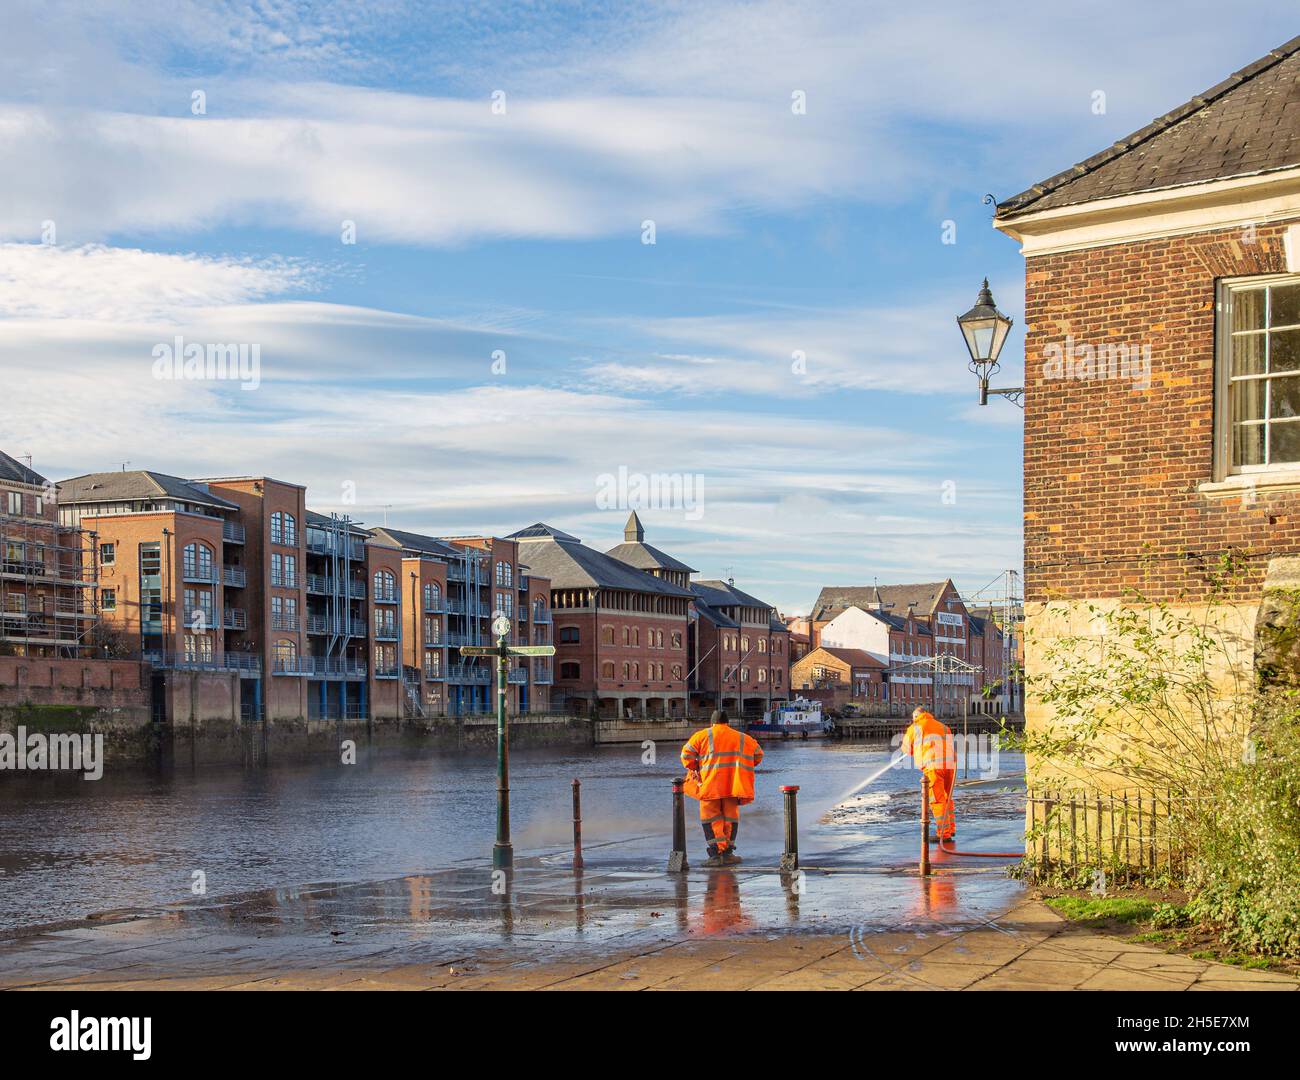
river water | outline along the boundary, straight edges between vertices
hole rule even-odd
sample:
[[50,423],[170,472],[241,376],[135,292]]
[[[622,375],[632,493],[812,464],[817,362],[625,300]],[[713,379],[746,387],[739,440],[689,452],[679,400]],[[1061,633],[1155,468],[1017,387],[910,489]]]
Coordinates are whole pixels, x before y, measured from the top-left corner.
[[[100,781],[46,774],[0,772],[0,930],[85,917],[92,913],[192,900],[195,871],[203,872],[208,897],[268,888],[391,877],[489,860],[495,826],[495,756],[487,752],[387,751],[362,755],[358,764],[277,764],[261,769],[179,767],[163,772],[108,769]],[[842,806],[841,797],[890,757],[887,744],[813,741],[768,744],[754,805],[743,809],[739,848],[749,862],[775,862],[782,847],[782,784],[798,784],[802,862],[833,861],[838,851],[867,851],[876,866],[903,866],[916,859],[919,776],[908,768],[896,767]],[[680,774],[676,746],[660,746],[657,763],[647,764],[640,745],[512,751],[512,819],[517,857],[565,849],[571,841],[571,779],[581,779],[587,864],[661,866],[671,845],[670,777]],[[1023,830],[1023,763],[1018,755],[1001,754],[994,779],[958,786],[958,822],[962,848],[1016,850]],[[688,846],[694,860],[704,855],[696,803],[687,800]]]

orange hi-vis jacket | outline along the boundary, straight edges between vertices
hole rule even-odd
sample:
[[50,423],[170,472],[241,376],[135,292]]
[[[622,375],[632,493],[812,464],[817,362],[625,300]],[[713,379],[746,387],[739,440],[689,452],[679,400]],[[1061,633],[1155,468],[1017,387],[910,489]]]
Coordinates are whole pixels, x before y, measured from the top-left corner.
[[950,729],[928,712],[924,712],[919,718],[913,721],[906,731],[901,748],[903,753],[911,756],[918,769],[928,770],[956,769],[956,753]]
[[735,799],[742,805],[754,801],[755,769],[763,757],[762,748],[754,738],[726,724],[715,724],[694,733],[681,751],[681,761],[687,770],[698,770],[700,775],[698,792],[688,790],[688,794],[703,800]]

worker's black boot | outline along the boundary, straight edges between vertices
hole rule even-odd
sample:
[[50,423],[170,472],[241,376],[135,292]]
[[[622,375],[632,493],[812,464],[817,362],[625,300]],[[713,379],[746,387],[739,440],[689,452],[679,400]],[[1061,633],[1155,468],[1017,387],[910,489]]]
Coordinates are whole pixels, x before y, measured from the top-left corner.
[[703,865],[707,867],[719,867],[723,865],[723,858],[720,854],[716,844],[710,844],[707,849],[708,856]]
[[735,865],[743,862],[741,856],[732,848],[722,855],[722,860],[724,865]]

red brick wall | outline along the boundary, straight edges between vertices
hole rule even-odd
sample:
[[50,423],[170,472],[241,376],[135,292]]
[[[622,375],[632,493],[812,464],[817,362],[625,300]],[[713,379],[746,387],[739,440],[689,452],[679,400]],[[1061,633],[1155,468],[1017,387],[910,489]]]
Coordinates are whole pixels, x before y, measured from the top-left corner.
[[[1028,258],[1026,276],[1025,519],[1025,588],[1027,601],[1118,597],[1134,586],[1153,599],[1204,599],[1208,591],[1204,574],[1228,548],[1247,554],[1250,573],[1234,590],[1242,598],[1258,594],[1266,557],[1300,551],[1300,492],[1259,492],[1249,506],[1240,499],[1198,495],[1196,485],[1213,480],[1215,303],[1217,278],[1285,271],[1281,225],[1260,225],[1251,244],[1239,228]],[[1045,378],[1046,347],[1067,337],[1096,346],[1109,342],[1151,345],[1150,389],[1134,389],[1132,380]]]

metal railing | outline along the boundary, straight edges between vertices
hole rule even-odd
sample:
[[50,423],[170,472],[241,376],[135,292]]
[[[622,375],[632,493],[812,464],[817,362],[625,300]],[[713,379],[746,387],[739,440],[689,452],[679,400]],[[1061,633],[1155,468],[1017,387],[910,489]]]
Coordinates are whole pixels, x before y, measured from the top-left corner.
[[342,657],[327,657],[299,656],[273,658],[272,670],[275,674],[298,675],[331,675],[364,677],[368,671],[366,661]]
[[526,668],[510,668],[507,672],[507,683],[511,685],[516,685],[527,684],[528,680],[528,672]]
[[380,620],[375,623],[374,628],[373,637],[377,640],[397,640],[399,636],[399,628],[396,621],[388,621]]
[[478,684],[486,684],[491,681],[492,675],[489,669],[483,666],[462,664],[450,664],[448,668],[447,680],[454,682]]
[[246,539],[246,534],[245,527],[241,524],[229,521],[223,521],[222,528],[222,533],[223,541],[231,543],[244,543]]
[[398,603],[400,598],[397,590],[394,588],[390,589],[379,589],[375,590],[373,600],[377,603],[389,603],[394,604]]
[[[307,591],[314,593],[333,596],[336,592],[335,585],[335,579],[325,575],[315,574],[307,574]],[[352,598],[366,598],[366,585],[364,580],[354,579],[348,579],[345,584],[347,589],[337,590]]]
[[401,668],[399,664],[390,666],[376,667],[374,673],[375,679],[397,679],[401,674]]
[[208,584],[218,584],[219,580],[216,570],[211,567],[204,569],[197,566],[183,566],[182,571],[182,580],[186,582]]
[[329,616],[309,615],[307,619],[307,632],[311,634],[344,634],[354,637],[366,637],[368,632],[368,625],[363,619],[355,619],[333,618]]
[[299,628],[299,618],[295,615],[273,612],[270,617],[271,629],[292,632],[296,632]]
[[241,588],[246,586],[247,580],[247,575],[244,569],[237,567],[225,566],[222,572],[222,581],[225,586]]
[[191,658],[181,654],[154,652],[145,652],[141,656],[155,667],[172,670],[194,670],[235,671],[257,673],[262,670],[262,658],[256,654],[236,652],[227,652],[209,659]]
[[270,582],[272,586],[286,588],[297,588],[297,577],[296,573],[283,570],[278,571],[272,570],[270,574]]

